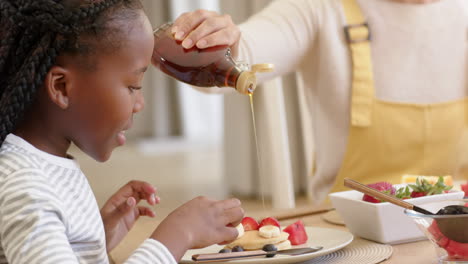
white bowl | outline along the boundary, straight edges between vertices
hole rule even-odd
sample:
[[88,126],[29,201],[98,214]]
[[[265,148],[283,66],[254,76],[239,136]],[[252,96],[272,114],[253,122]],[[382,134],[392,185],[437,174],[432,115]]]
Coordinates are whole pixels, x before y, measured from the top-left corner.
[[[404,213],[404,208],[392,204],[387,202],[379,203],[373,203],[362,201],[363,193],[353,190],[349,191],[331,193],[329,196],[333,205],[341,216],[347,227],[354,235],[381,243],[390,244],[398,244],[426,239],[425,235],[417,226],[411,218],[407,217]],[[451,191],[447,193],[408,199],[404,201],[416,205],[437,201],[459,199],[464,197],[464,191]]]

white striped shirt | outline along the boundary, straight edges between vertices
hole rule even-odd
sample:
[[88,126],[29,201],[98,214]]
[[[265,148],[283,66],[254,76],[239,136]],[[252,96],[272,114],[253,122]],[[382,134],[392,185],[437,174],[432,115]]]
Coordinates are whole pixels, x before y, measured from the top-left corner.
[[[55,156],[39,150],[21,138],[10,134],[0,148],[0,263],[108,263],[104,228],[99,209],[93,193],[85,176],[75,160]],[[173,257],[165,246],[153,239],[147,239],[130,257],[126,263],[176,263]]]

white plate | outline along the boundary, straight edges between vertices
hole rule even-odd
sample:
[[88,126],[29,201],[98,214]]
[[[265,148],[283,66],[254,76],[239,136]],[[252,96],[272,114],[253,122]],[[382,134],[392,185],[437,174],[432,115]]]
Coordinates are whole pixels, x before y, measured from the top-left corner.
[[[305,227],[309,238],[307,245],[301,245],[296,247],[313,246],[323,246],[322,250],[316,252],[294,256],[278,255],[272,258],[251,258],[235,260],[231,260],[226,262],[215,262],[218,263],[227,263],[258,264],[262,263],[275,264],[294,263],[309,260],[313,258],[328,254],[344,247],[353,241],[353,235],[350,233],[345,231],[334,229],[315,227]],[[179,263],[198,263],[191,260],[191,256],[195,254],[216,253],[223,247],[218,245],[215,245],[201,249],[187,251],[183,258]]]

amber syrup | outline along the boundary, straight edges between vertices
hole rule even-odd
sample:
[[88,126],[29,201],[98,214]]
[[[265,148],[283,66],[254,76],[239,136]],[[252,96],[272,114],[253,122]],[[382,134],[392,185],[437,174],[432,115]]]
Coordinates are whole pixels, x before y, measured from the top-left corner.
[[195,47],[186,50],[181,44],[181,42],[176,40],[170,30],[169,26],[160,31],[155,33],[155,45],[152,60],[152,64],[160,70],[176,79],[189,84],[201,87],[211,87],[215,86],[222,87],[236,87],[237,78],[242,71],[231,58],[229,46],[220,46],[203,49],[199,49]]
[[257,162],[257,175],[260,179],[261,198],[263,211],[266,212],[264,186],[265,185],[261,183],[261,170],[262,172],[261,166],[262,168],[261,157],[258,142],[257,131],[256,126],[256,122],[254,110],[253,97],[253,93],[249,93],[250,105],[252,117],[253,125],[254,137],[256,150]]

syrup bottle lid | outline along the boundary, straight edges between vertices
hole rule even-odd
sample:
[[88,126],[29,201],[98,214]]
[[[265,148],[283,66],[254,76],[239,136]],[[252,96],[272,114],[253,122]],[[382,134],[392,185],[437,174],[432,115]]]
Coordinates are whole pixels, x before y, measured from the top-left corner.
[[236,87],[235,87],[237,91],[243,94],[252,94],[256,87],[257,82],[256,75],[257,72],[260,73],[270,72],[274,70],[274,65],[272,64],[264,63],[262,64],[256,64],[252,66],[250,71],[243,71],[239,76],[236,83]]

